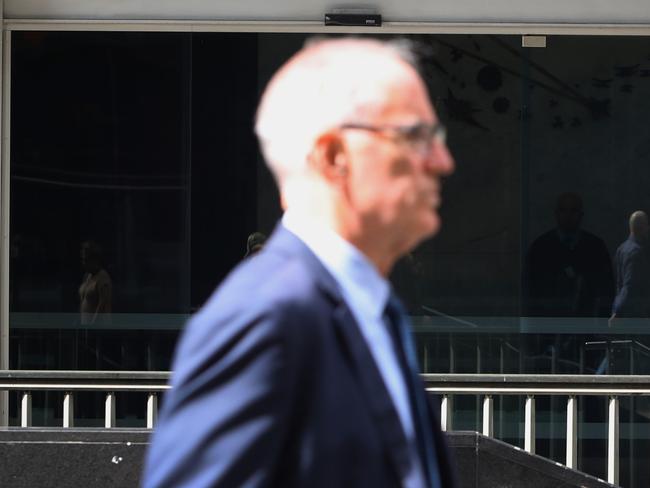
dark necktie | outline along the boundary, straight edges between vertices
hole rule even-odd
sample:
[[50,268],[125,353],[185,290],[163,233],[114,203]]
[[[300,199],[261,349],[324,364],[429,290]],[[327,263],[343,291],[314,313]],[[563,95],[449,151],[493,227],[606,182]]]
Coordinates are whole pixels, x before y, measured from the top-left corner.
[[407,316],[399,300],[395,295],[391,295],[386,306],[385,315],[394,344],[406,385],[408,390],[414,428],[425,477],[428,481],[428,485],[432,488],[442,488],[438,467],[433,439],[433,430],[427,408],[425,393],[421,386],[421,382],[418,376],[419,370],[415,349],[410,330]]

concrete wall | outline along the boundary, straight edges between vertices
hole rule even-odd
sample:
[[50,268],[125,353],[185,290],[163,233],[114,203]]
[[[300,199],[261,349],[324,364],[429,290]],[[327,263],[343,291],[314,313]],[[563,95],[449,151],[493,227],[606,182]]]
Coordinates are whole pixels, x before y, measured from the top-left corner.
[[[106,430],[56,429],[44,430],[36,428],[30,429],[0,430],[0,486],[10,486],[14,488],[32,488],[37,486],[126,488],[139,486],[145,453],[149,441],[147,432],[134,430]],[[476,488],[488,486],[527,486],[531,488],[572,487],[595,488],[605,488],[613,486],[580,472],[565,468],[549,460],[527,453],[502,442],[469,432],[453,432],[448,434],[449,443],[458,466],[460,488]]]

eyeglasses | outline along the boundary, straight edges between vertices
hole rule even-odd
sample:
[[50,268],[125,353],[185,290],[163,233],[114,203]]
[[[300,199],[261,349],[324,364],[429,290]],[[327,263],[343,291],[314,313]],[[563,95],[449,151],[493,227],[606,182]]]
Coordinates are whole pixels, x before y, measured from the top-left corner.
[[366,124],[348,123],[340,126],[341,129],[363,130],[378,133],[392,134],[392,136],[404,142],[408,147],[424,156],[429,155],[433,144],[446,144],[446,130],[445,126],[439,123],[427,124],[429,123],[418,123],[413,125],[403,126],[379,126]]

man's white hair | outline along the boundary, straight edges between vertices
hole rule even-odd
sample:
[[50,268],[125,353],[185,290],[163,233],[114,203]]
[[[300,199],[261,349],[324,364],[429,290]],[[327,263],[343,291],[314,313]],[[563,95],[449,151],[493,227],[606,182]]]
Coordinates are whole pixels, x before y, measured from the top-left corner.
[[317,138],[328,130],[347,122],[357,121],[378,106],[378,81],[391,65],[408,63],[415,68],[416,62],[411,44],[405,40],[386,42],[377,40],[347,37],[335,39],[318,39],[306,42],[305,47],[280,68],[268,84],[258,107],[255,130],[266,162],[281,188],[291,179],[303,175],[307,167],[307,159]]

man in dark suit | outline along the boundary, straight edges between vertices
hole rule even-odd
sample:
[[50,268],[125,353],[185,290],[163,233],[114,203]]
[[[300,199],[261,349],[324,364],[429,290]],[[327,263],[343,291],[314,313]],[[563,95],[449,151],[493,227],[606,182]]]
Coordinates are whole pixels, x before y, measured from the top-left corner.
[[583,229],[581,225],[584,213],[582,199],[577,193],[563,193],[557,199],[555,211],[556,227],[538,237],[531,246],[528,253],[525,272],[526,314],[530,316],[569,317],[608,317],[614,294],[614,281],[610,256],[604,241],[597,236]]
[[403,310],[386,279],[395,261],[439,229],[440,177],[452,172],[454,164],[426,90],[406,46],[365,39],[348,38],[310,43],[292,58],[271,78],[258,109],[256,128],[264,156],[279,185],[285,216],[261,252],[243,262],[225,281],[201,311],[189,322],[176,352],[171,391],[167,394],[147,460],[144,487],[274,486],[283,487],[449,487],[454,485],[445,444],[417,373],[414,349]]

